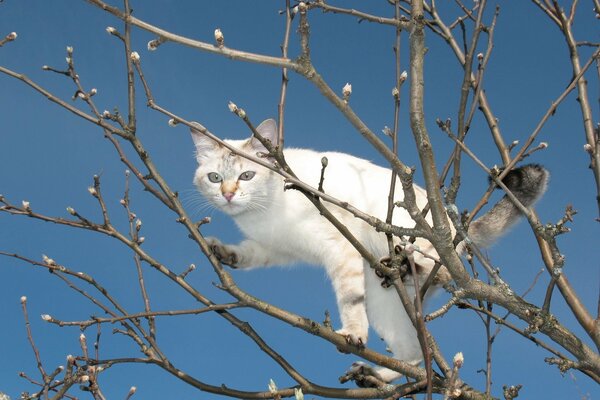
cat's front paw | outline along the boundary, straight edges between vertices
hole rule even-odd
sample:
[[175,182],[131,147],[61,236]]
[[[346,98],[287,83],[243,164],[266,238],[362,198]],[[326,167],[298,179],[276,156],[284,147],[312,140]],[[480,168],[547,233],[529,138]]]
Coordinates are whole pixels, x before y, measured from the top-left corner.
[[365,388],[378,388],[386,385],[386,383],[374,368],[364,362],[358,361],[353,363],[346,373],[339,378],[340,383],[344,383],[348,381],[354,381],[357,386]]
[[355,329],[342,328],[335,332],[345,337],[346,341],[348,344],[356,346],[360,348],[364,348],[367,342],[368,332],[361,329]]
[[233,268],[237,268],[239,262],[239,258],[236,252],[232,248],[232,246],[225,245],[220,242],[217,238],[211,237],[207,237],[206,240],[212,252],[215,256],[221,263],[229,266]]

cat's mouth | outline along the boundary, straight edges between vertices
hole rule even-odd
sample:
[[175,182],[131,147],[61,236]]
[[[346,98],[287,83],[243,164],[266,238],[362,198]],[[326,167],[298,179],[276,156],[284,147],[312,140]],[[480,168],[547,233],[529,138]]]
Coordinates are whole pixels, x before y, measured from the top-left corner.
[[236,214],[238,214],[244,211],[245,211],[246,207],[238,201],[235,200],[237,199],[232,199],[228,200],[222,199],[225,201],[221,201],[219,205],[223,212],[224,212],[231,215]]

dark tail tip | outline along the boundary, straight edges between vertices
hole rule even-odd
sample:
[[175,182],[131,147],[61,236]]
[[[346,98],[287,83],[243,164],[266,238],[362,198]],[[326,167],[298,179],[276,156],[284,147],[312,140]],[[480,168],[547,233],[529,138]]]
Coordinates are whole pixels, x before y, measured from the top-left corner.
[[[486,246],[490,244],[503,234],[513,224],[518,221],[520,214],[519,209],[513,204],[512,200],[505,195],[494,207],[471,224],[468,232],[472,240],[479,245]],[[545,192],[550,174],[545,168],[537,164],[529,164],[514,169],[507,173],[503,180],[503,182],[506,186],[524,206],[528,207],[533,205],[542,195]]]
[[550,174],[544,167],[539,164],[527,164],[513,169],[504,177],[502,181],[513,194],[526,206],[532,205],[545,191]]

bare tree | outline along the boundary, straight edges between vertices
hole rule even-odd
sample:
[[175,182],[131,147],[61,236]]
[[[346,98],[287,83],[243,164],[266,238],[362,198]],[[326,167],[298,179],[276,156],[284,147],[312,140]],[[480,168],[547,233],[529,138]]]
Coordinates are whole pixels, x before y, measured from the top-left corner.
[[[39,211],[34,203],[14,200],[10,192],[0,195],[0,210],[4,216],[25,217],[81,231],[90,231],[122,245],[132,253],[136,281],[128,283],[138,291],[144,308],[132,312],[128,300],[114,295],[93,273],[81,272],[50,256],[37,257],[0,249],[2,255],[48,271],[97,311],[87,320],[72,320],[49,314],[42,315],[42,320],[59,327],[74,326],[82,329],[77,355],[68,356],[66,365],[49,369],[40,354],[29,319],[26,296],[20,301],[39,376],[21,375],[32,387],[22,398],[73,398],[78,387],[97,399],[106,398],[100,377],[113,365],[151,364],[198,390],[236,398],[301,398],[304,394],[335,398],[399,398],[424,393],[426,397],[481,399],[500,394],[492,389],[493,343],[501,329],[508,329],[547,352],[546,362],[564,372],[572,370],[595,383],[600,383],[600,318],[592,314],[568,279],[557,236],[568,232],[576,211],[565,203],[565,214],[555,216],[556,223],[542,223],[534,210],[522,206],[501,181],[517,163],[548,147],[544,141],[535,144],[544,127],[570,93],[575,91],[581,112],[585,145],[594,181],[597,207],[600,216],[600,150],[598,125],[594,123],[586,78],[600,65],[598,43],[575,37],[575,14],[587,12],[574,0],[566,11],[557,1],[531,0],[541,12],[534,18],[546,18],[559,29],[567,47],[573,75],[565,78],[565,90],[556,94],[544,115],[523,143],[511,142],[502,131],[485,89],[485,71],[490,62],[500,7],[492,9],[485,0],[467,4],[457,0],[452,21],[443,16],[435,0],[389,1],[389,17],[328,4],[325,0],[280,3],[284,25],[280,56],[267,56],[227,46],[226,32],[216,29],[211,40],[198,40],[172,33],[136,16],[128,0],[118,6],[99,0],[87,0],[93,10],[111,17],[118,28],[109,26],[106,31],[123,50],[123,64],[110,74],[124,74],[127,90],[124,110],[105,111],[96,101],[97,89],[84,86],[85,71],[78,67],[75,49],[67,47],[66,66],[43,66],[44,70],[67,78],[73,94],[70,100],[19,72],[0,64],[1,74],[21,82],[95,128],[108,140],[126,169],[124,191],[119,201],[125,211],[125,222],[112,208],[99,175],[95,175],[88,190],[97,207],[96,214],[67,207],[67,217]],[[241,288],[204,239],[203,228],[211,219],[194,220],[148,148],[144,132],[139,127],[139,104],[145,104],[176,128],[193,128],[241,156],[283,175],[291,190],[298,190],[343,234],[388,284],[395,287],[419,335],[426,361],[417,367],[377,351],[352,344],[333,330],[328,315],[323,323],[298,315]],[[281,87],[278,105],[279,147],[261,137],[255,126],[258,116],[250,115],[245,106],[229,103],[229,108],[267,148],[276,165],[233,148],[193,117],[169,108],[164,98],[154,95],[152,80],[146,77],[146,59],[132,46],[132,35],[153,35],[147,49],[153,51],[167,45],[185,46],[243,63],[248,62],[281,70]],[[300,181],[285,160],[283,150],[287,91],[290,73],[315,87],[383,158],[393,171],[387,220],[381,220],[323,192],[321,184]],[[395,67],[391,73],[394,124],[381,135],[376,134],[352,107],[352,86],[334,89],[321,75],[311,57],[310,20],[324,12],[326,18],[346,18],[389,27],[390,42],[394,44]],[[159,320],[213,313],[248,338],[295,383],[287,388],[264,382],[249,390],[204,381],[203,376],[178,367],[162,344]],[[457,243],[497,186],[504,190],[520,208],[536,238],[549,281],[544,298],[527,301],[476,246],[471,246],[464,260],[456,251]],[[238,310],[250,310],[318,337],[341,351],[402,373],[407,380],[388,385],[357,369],[339,377],[341,381],[368,381],[368,388],[352,388],[311,379],[283,355]],[[183,269],[169,264],[143,244],[153,233],[144,231],[142,217],[129,193],[133,182],[171,214],[193,242],[215,272],[210,279],[233,300],[222,302],[222,296],[200,289],[190,277],[196,268],[194,263]],[[444,39],[462,73],[459,107],[453,122],[446,115],[437,119],[437,126],[454,147],[443,166],[438,165],[424,104],[426,40]],[[422,236],[431,241],[437,251],[436,266],[415,298],[408,297],[402,281],[411,277],[399,270],[399,258],[411,256],[391,245],[389,259],[379,260],[364,247],[330,211],[335,205],[391,237]],[[448,359],[427,324],[456,308],[477,314],[486,329],[486,384],[482,386],[461,379],[462,353]],[[423,210],[416,205],[413,183],[414,169],[398,157],[399,113],[407,106],[411,131],[429,203]],[[460,215],[456,206],[467,157],[491,178],[489,188],[472,209]],[[147,274],[156,273],[188,298],[189,308],[161,310],[154,307],[146,282]],[[470,129],[477,117],[485,123],[503,166],[488,166],[468,143]],[[453,279],[445,288],[450,298],[439,309],[426,314],[421,301],[443,267]],[[100,337],[109,325],[135,347],[137,355],[101,357]],[[416,221],[414,231],[392,225],[393,208],[404,207]],[[564,321],[553,315],[552,298],[560,295],[576,322]],[[403,73],[400,47],[404,37],[409,43],[408,71]],[[0,40],[0,46],[19,46],[18,35],[13,31]],[[502,395],[507,399],[517,398],[521,385],[505,385]],[[393,198],[396,175],[401,183],[405,199],[398,205]],[[297,43],[297,53],[291,56],[290,42]],[[600,16],[600,4],[594,0],[594,13]],[[133,397],[137,388],[131,387],[125,398]],[[408,96],[408,105],[401,104],[402,93]],[[223,351],[236,352],[223,343]]]

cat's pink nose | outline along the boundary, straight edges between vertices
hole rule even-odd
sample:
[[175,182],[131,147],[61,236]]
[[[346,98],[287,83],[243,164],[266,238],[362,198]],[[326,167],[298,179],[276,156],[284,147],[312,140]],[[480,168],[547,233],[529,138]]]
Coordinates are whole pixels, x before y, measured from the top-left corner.
[[231,199],[234,197],[235,193],[233,192],[225,192],[224,194],[223,192],[223,195],[226,199],[228,202],[231,202]]

